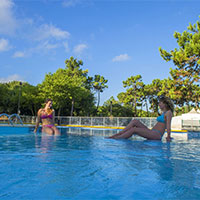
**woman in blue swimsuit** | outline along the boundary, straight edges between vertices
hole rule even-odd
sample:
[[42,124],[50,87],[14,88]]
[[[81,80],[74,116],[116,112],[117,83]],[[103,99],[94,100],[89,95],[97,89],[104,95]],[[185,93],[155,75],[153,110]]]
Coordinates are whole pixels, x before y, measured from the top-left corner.
[[54,124],[55,112],[53,108],[52,110],[52,101],[51,99],[47,99],[45,103],[45,107],[40,109],[39,110],[37,116],[36,124],[34,132],[36,133],[39,125],[39,122],[42,121],[42,132],[51,135],[55,134],[56,135],[60,135],[60,133],[59,131]]
[[167,141],[170,141],[171,139],[171,122],[173,114],[174,108],[173,102],[168,98],[163,96],[159,98],[159,106],[162,111],[162,114],[158,117],[157,118],[157,122],[153,128],[151,129],[150,129],[138,120],[135,119],[130,122],[127,127],[118,133],[108,138],[119,139],[126,139],[130,138],[133,134],[136,134],[142,137],[152,140],[161,140],[163,135],[164,135],[165,129],[167,129],[167,138],[166,136]]

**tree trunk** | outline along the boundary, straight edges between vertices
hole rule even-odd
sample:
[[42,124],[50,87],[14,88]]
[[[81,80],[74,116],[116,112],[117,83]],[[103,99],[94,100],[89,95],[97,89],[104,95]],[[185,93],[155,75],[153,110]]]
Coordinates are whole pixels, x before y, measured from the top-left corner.
[[137,117],[136,102],[136,94],[134,97],[134,105],[135,117]]
[[69,115],[73,116],[74,104],[74,98],[72,98],[72,103],[71,110],[71,114]]
[[60,115],[61,111],[61,107],[59,107],[58,114],[58,118]]
[[58,112],[58,120],[57,118],[58,122],[57,122],[59,126],[61,124],[60,119],[61,107],[59,107]]
[[34,109],[34,104],[33,106],[32,104],[31,109],[32,116],[35,116]]
[[197,111],[199,108],[198,98],[195,98],[195,107]]
[[161,114],[159,112],[159,107],[157,103],[156,105],[156,109],[157,115]]
[[97,110],[98,112],[98,108],[100,103],[100,91],[98,91],[98,101],[97,106]]
[[191,111],[190,110],[190,106],[188,101],[187,103],[187,112]]
[[146,99],[145,101],[147,113],[148,118],[149,117],[149,113],[147,101]]

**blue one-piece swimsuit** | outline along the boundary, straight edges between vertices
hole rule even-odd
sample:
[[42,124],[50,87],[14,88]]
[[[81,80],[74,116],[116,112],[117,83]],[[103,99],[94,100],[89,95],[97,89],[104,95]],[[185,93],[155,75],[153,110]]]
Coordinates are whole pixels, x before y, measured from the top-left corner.
[[[157,117],[157,121],[165,124],[166,122],[164,118],[165,112],[163,113],[159,116]],[[160,131],[156,129],[151,129],[154,131],[158,132],[161,136],[162,138],[163,135]]]

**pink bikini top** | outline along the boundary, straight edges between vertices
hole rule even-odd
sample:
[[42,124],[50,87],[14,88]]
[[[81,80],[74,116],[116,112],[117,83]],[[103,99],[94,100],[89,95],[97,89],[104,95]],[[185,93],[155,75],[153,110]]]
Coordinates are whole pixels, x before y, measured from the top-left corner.
[[53,115],[51,114],[48,115],[44,114],[45,115],[41,115],[41,119],[44,119],[48,118],[52,119],[53,117]]

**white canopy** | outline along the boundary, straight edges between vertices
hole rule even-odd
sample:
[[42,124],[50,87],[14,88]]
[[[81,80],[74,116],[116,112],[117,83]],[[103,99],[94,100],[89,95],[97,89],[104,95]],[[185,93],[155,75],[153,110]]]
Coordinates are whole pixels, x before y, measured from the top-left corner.
[[172,118],[172,122],[171,125],[172,129],[181,129],[182,120],[200,120],[200,110],[197,110],[197,111],[193,108],[190,112],[183,114],[180,116],[176,116]]
[[200,112],[198,109],[197,112],[194,108],[189,112],[181,115],[181,118],[184,120],[194,120],[192,119],[196,120],[200,120]]

